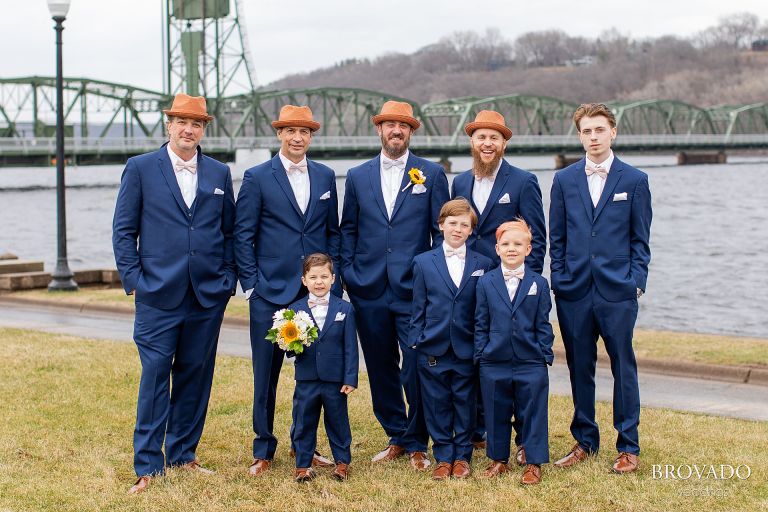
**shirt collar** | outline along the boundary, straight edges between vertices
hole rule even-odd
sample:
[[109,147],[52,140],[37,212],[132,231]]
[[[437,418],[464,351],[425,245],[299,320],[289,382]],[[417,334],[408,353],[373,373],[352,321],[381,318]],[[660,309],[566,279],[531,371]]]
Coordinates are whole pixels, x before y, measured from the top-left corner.
[[[446,251],[450,249],[450,250],[454,250],[449,244],[446,243],[448,242],[443,241],[442,246],[442,247],[444,255]],[[461,245],[460,247],[455,249],[456,250],[459,250],[463,248],[464,248],[466,252],[466,243]]]
[[518,267],[514,269],[509,269],[502,261],[501,265],[502,271],[506,269],[506,270],[521,271],[524,273],[525,271],[525,265],[524,263],[522,264]]
[[172,166],[176,164],[176,162],[185,163],[183,164],[194,162],[197,158],[197,149],[194,157],[189,160],[184,160],[174,152],[170,147],[170,145],[166,145],[166,147]]
[[308,294],[308,299],[315,299],[313,300],[322,299],[326,299],[330,304],[330,291],[323,296],[319,297],[310,292]]
[[611,149],[609,155],[603,162],[598,164],[594,162],[586,155],[586,165],[598,166],[598,165],[604,168],[609,172],[611,168],[614,159],[614,155]]
[[286,157],[280,152],[278,154],[284,168],[286,172],[287,172],[291,165],[303,165],[301,164],[307,165],[307,160],[306,155],[304,156],[300,162],[296,163],[293,162]]
[[[404,165],[407,165],[407,163],[409,156],[409,149],[406,149],[406,152],[401,156],[396,159],[404,162]],[[386,159],[394,160],[384,154],[384,153],[383,149],[380,154],[381,156],[381,160],[383,160],[383,158],[388,158]]]

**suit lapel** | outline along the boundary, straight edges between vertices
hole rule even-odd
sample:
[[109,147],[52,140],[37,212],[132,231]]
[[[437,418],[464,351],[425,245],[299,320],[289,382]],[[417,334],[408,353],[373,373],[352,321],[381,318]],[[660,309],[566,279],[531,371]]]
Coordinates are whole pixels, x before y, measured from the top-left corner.
[[369,162],[369,176],[371,189],[375,200],[379,207],[384,217],[389,220],[381,186],[381,154]]
[[490,272],[492,273],[491,282],[494,287],[508,308],[512,311],[513,309],[512,303],[509,296],[509,292],[506,286],[502,271],[500,266]]
[[184,201],[167,151],[166,144],[164,144],[158,152],[158,164],[162,174],[169,188],[179,207],[186,216],[189,211],[189,209]]
[[329,331],[332,324],[335,320],[336,315],[340,310],[340,299],[336,298],[333,294],[329,294],[329,303],[327,312],[323,327],[318,337],[318,342]]
[[614,159],[609,173],[598,203],[595,209],[593,220],[596,220],[612,196],[615,189],[622,176],[622,165],[621,161],[614,157]]
[[450,290],[452,294],[456,294],[457,288],[450,275],[442,245],[441,246],[432,251],[433,261],[439,273]]
[[475,253],[471,251],[467,248],[465,260],[464,271],[461,280],[460,285],[458,289],[457,294],[461,292],[469,280],[469,279],[474,271],[478,270],[477,263],[477,257]]
[[210,177],[207,169],[205,166],[202,156],[199,154],[197,159],[198,163],[197,168],[197,185],[196,196],[191,208],[193,216],[194,216],[196,209],[200,207],[200,203],[210,194],[213,194],[213,186],[209,179]]
[[587,217],[592,221],[594,217],[594,208],[589,190],[587,178],[585,170],[586,163],[586,159],[582,159],[579,164],[575,169],[572,175],[583,204],[587,213]]
[[533,277],[530,271],[526,271],[521,282],[518,285],[513,306],[512,307],[512,312],[514,313],[520,305],[530,289],[533,283]]
[[289,181],[285,170],[278,154],[272,160],[272,169],[273,175],[296,212],[303,221],[304,217],[299,207]]
[[490,212],[498,201],[506,183],[509,178],[510,172],[508,168],[509,164],[503,160],[501,166],[494,181],[491,192],[489,196],[487,204],[478,221],[478,229],[488,217]]
[[[400,186],[397,194],[395,203],[392,214],[392,218],[394,218],[401,206],[407,196],[413,192],[413,184],[404,191],[402,190],[410,183],[410,179],[408,172],[411,168],[416,167],[414,154],[409,151],[409,156],[406,162]],[[422,173],[426,175],[422,168]],[[426,181],[424,185],[426,186]]]
[[320,189],[320,180],[315,162],[313,162],[307,159],[309,182],[310,180],[310,195],[305,217],[304,219],[305,223],[308,223],[314,211],[320,196],[323,193]]

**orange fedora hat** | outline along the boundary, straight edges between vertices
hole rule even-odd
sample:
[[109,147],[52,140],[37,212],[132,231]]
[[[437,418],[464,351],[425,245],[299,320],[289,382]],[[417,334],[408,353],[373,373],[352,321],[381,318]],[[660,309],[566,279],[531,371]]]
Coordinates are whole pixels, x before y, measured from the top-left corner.
[[204,97],[200,96],[194,97],[183,93],[179,93],[174,98],[171,108],[163,111],[167,116],[171,116],[209,121],[213,120],[213,116],[208,115],[207,110],[206,101]]
[[415,130],[421,126],[420,122],[413,116],[413,109],[410,103],[390,100],[384,103],[379,114],[372,116],[372,121],[375,126],[385,121],[391,121],[404,122],[410,125]]
[[287,127],[303,127],[308,128],[312,131],[316,131],[320,128],[320,124],[313,119],[313,115],[311,109],[307,106],[302,106],[286,105],[281,108],[279,115],[279,119],[271,123],[273,128],[277,129]]
[[474,122],[468,123],[465,127],[466,134],[471,137],[474,131],[478,129],[485,128],[499,131],[503,136],[505,140],[509,140],[512,135],[512,130],[506,126],[504,117],[499,112],[488,110],[481,110],[476,116]]

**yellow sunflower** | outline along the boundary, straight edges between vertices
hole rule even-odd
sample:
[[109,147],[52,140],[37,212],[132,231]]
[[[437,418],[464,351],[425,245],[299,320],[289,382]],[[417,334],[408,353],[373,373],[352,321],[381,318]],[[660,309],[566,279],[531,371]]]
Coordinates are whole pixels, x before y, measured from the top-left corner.
[[410,169],[408,173],[411,183],[416,184],[422,184],[426,181],[426,177],[421,173],[420,169],[414,167]]
[[299,331],[295,323],[291,321],[287,321],[280,329],[280,335],[286,343],[291,343],[297,340],[299,336]]

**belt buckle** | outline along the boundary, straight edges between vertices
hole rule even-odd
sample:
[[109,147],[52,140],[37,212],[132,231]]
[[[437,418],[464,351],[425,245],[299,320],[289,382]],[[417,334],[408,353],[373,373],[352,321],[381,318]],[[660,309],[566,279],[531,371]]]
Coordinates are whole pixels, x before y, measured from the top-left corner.
[[437,365],[437,361],[435,357],[433,356],[428,356],[428,366],[433,367]]

